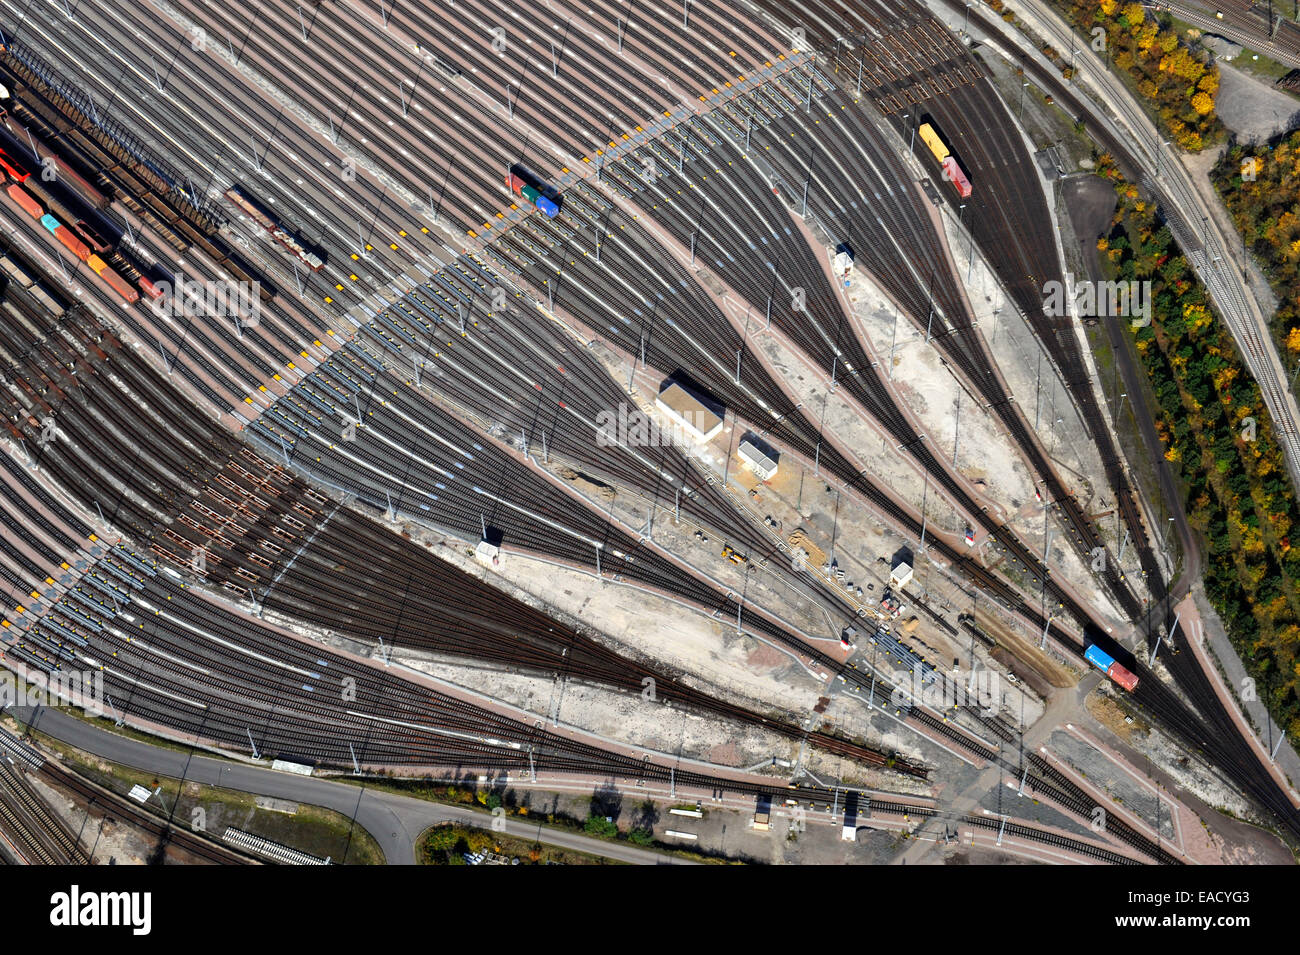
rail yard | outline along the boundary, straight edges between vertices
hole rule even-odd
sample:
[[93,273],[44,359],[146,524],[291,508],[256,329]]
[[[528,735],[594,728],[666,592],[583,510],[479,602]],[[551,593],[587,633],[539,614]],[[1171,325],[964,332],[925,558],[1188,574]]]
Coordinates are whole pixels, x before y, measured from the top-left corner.
[[[597,861],[1163,867],[1294,863],[1300,835],[1293,698],[1256,690],[1203,580],[1207,533],[1169,462],[1133,436],[1169,431],[1168,392],[1145,380],[1136,329],[1184,319],[1108,270],[1121,228],[1107,162],[1153,205],[1219,310],[1263,402],[1245,408],[1297,467],[1285,358],[1249,318],[1274,307],[1219,269],[1227,250],[1185,185],[1198,167],[1145,136],[1146,107],[1136,91],[1089,80],[1112,67],[1106,51],[1075,49],[1063,71],[1049,42],[1072,31],[1057,5],[909,0],[544,0],[538,4],[156,0],[0,1],[0,860],[42,866],[154,863],[212,865],[545,861],[545,846]],[[1300,65],[1300,30],[1245,1],[1156,5],[1150,13]]]

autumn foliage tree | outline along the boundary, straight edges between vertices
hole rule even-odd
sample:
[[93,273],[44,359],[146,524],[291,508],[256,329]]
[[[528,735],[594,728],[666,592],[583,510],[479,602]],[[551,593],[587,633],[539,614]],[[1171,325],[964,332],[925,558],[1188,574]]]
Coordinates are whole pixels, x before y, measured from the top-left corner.
[[1083,33],[1083,40],[1129,75],[1140,95],[1153,103],[1169,138],[1183,149],[1196,152],[1221,140],[1226,131],[1214,111],[1219,84],[1219,71],[1206,54],[1192,49],[1169,24],[1153,19],[1139,2],[1122,3],[1117,0],[1064,0],[1066,14]]
[[1271,282],[1279,303],[1270,323],[1275,341],[1289,370],[1300,361],[1300,131],[1265,145],[1236,145],[1227,151],[1212,172],[1212,178],[1233,218],[1245,246],[1260,263]]
[[1186,514],[1205,542],[1205,590],[1256,685],[1257,696],[1292,737],[1300,732],[1300,546],[1293,546],[1292,533],[1300,531],[1300,508],[1258,386],[1244,366],[1230,331],[1218,317],[1153,205],[1143,202],[1135,188],[1124,180],[1109,156],[1101,156],[1097,171],[1114,182],[1119,201],[1110,231],[1098,244],[1099,253],[1119,280],[1151,281],[1152,325],[1133,330],[1134,342],[1160,411],[1156,427],[1166,457],[1185,490]]

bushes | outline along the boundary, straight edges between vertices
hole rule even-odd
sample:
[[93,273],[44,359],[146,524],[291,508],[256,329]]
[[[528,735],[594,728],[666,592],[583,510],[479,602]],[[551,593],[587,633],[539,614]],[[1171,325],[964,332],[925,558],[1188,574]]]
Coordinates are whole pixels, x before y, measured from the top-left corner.
[[590,835],[603,838],[617,838],[619,831],[617,825],[605,817],[593,814],[589,816],[584,825],[584,832]]
[[1105,49],[1115,65],[1130,75],[1140,94],[1155,105],[1159,121],[1172,141],[1185,150],[1198,151],[1221,140],[1226,130],[1214,112],[1219,83],[1219,70],[1203,55],[1192,50],[1171,27],[1147,18],[1146,12],[1138,2],[1122,4],[1115,0],[1064,0],[1065,15],[1084,33],[1078,42],[1088,42],[1097,50],[1103,35],[1093,32],[1097,27],[1104,32]]
[[1279,306],[1270,323],[1275,342],[1282,354],[1284,366],[1292,369],[1300,358],[1300,131],[1269,145],[1261,146],[1236,145],[1227,151],[1210,174],[1232,217],[1245,246],[1264,266],[1279,300]]

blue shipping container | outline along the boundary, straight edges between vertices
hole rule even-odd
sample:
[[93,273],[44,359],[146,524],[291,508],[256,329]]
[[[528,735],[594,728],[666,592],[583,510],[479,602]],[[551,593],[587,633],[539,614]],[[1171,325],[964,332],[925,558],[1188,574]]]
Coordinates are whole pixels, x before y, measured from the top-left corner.
[[535,201],[535,206],[549,217],[554,217],[558,212],[558,208],[552,200],[540,194]]
[[1115,661],[1107,654],[1095,645],[1089,645],[1085,652],[1085,658],[1104,672],[1108,672]]
[[46,214],[42,216],[40,221],[45,228],[52,233],[62,224],[56,218],[49,214]]

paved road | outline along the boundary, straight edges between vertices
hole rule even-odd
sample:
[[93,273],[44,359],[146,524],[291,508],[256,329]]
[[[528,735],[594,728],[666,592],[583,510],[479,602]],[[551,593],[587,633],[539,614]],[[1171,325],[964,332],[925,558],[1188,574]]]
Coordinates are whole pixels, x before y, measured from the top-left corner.
[[[325,807],[352,818],[377,840],[389,864],[414,865],[414,843],[422,831],[436,823],[453,822],[485,828],[492,822],[487,813],[318,778],[299,775],[158,747],[101,730],[63,711],[40,708],[32,727],[64,742],[114,762],[162,775],[226,788],[241,792],[290,800]],[[616,844],[507,817],[506,834],[633,864],[684,864],[684,860],[632,846]],[[15,709],[8,711],[26,725],[31,711]]]
[[[1122,393],[1132,405],[1134,417],[1180,540],[1184,561],[1180,576],[1168,583],[1173,602],[1180,600],[1201,574],[1201,555],[1198,541],[1179,502],[1181,497],[1170,467],[1165,459],[1143,385],[1145,371],[1138,369],[1119,321],[1103,319],[1102,323],[1125,389]],[[1096,248],[1095,208],[1089,208],[1089,192],[1099,188],[1109,197],[1113,197],[1112,186],[1093,177],[1069,180],[1064,187],[1081,254],[1088,270],[1088,278],[1095,281],[1103,279]],[[1150,632],[1153,623],[1162,619],[1163,603],[1150,608],[1152,617],[1142,631]],[[1159,526],[1152,528],[1153,540],[1166,540],[1168,528]],[[1113,210],[1113,202],[1107,202],[1104,208]],[[1077,211],[1080,221],[1074,221]],[[1104,222],[1110,222],[1108,212]]]

